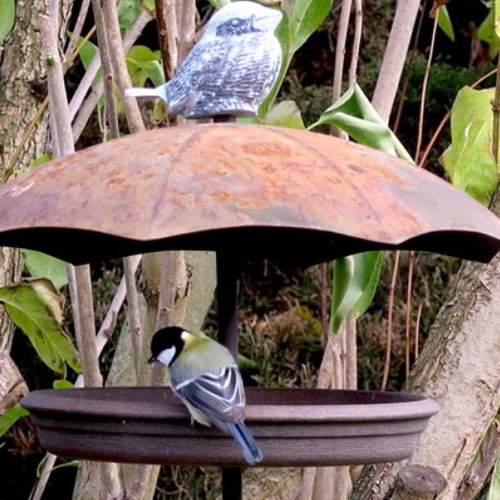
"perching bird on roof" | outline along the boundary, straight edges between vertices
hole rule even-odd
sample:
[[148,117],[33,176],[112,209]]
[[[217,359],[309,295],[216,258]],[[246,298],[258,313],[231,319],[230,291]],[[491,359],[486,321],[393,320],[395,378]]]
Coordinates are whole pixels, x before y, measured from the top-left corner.
[[178,326],[162,328],[152,337],[150,363],[157,361],[169,367],[172,390],[185,404],[194,420],[204,425],[214,425],[226,433],[232,435],[241,448],[247,462],[253,465],[263,460],[262,453],[244,422],[245,406],[245,397],[242,379],[234,358],[224,346],[202,334],[195,335]]
[[255,116],[259,107],[274,86],[281,66],[281,47],[273,32],[283,17],[279,10],[248,1],[237,1],[224,6],[213,15],[207,24],[204,34],[188,55],[173,79],[165,84],[156,88],[133,88],[125,90],[125,97],[159,97],[167,103],[169,114],[179,114],[189,119],[214,117],[218,115]]

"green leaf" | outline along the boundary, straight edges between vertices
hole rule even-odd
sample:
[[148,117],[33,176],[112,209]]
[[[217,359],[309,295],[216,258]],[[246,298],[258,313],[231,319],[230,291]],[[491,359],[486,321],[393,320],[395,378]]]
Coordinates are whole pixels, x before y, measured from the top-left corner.
[[284,0],[281,5],[283,9],[288,15],[288,40],[290,44],[291,51],[295,52],[302,46],[312,33],[314,33],[321,25],[332,8],[333,0]]
[[496,461],[492,474],[491,481],[486,500],[498,500],[500,497],[500,454],[499,454]]
[[319,120],[308,127],[308,131],[322,124],[329,124],[334,125],[343,130],[358,142],[392,155],[397,156],[413,163],[413,159],[374,108],[359,86],[355,83],[340,99],[331,106],[320,116]]
[[153,51],[145,46],[133,46],[129,52],[126,59],[133,86],[142,87],[148,78],[156,87],[165,83],[165,79],[162,66],[160,63],[161,56],[160,51]]
[[494,29],[497,39],[500,37],[500,0],[494,0],[494,5],[492,10],[494,11],[494,20],[493,25],[494,23]]
[[60,464],[43,473],[43,469],[47,460],[49,456],[48,452],[43,459],[39,463],[36,471],[36,475],[37,479],[40,479],[47,476],[57,469],[68,467],[78,467],[82,464],[80,460],[74,460]]
[[469,87],[464,87],[459,91],[452,107],[451,124],[452,143],[441,157],[441,161],[453,184],[487,206],[498,185],[498,171],[491,151],[493,114],[491,104],[494,97],[494,89],[476,90]]
[[71,389],[75,388],[75,385],[69,381],[64,379],[65,380],[57,380],[53,382],[53,388],[56,389]]
[[495,30],[495,15],[494,10],[495,9],[491,8],[488,14],[479,27],[476,33],[476,37],[480,40],[486,42],[489,46],[489,56],[493,59],[497,54],[499,50],[500,46],[500,40]]
[[29,416],[29,411],[25,409],[18,404],[7,411],[4,415],[0,417],[0,436],[2,436],[14,425],[16,421],[25,416]]
[[[88,69],[91,63],[94,58],[98,53],[98,49],[96,45],[91,42],[87,40],[83,45],[80,51],[79,56],[85,69]],[[83,42],[83,38],[79,36],[79,44]]]
[[125,31],[126,31],[132,27],[140,15],[142,8],[142,0],[120,0],[117,8],[120,28]]
[[47,153],[42,155],[38,157],[30,164],[29,168],[30,170],[47,163],[51,161],[53,159],[52,155]]
[[60,289],[68,283],[67,268],[67,264],[63,261],[38,251],[27,250],[23,250],[25,257],[25,265],[32,278],[46,278],[50,280],[58,291]]
[[335,260],[334,265],[333,290],[331,313],[331,328],[334,333],[338,333],[343,321],[349,316],[354,320],[363,314],[371,303],[378,283],[383,257],[383,252],[367,252]]
[[5,39],[13,28],[15,20],[15,0],[0,0],[0,45],[2,45]]
[[0,288],[0,301],[4,303],[7,312],[12,321],[28,336],[33,346],[44,363],[57,373],[65,373],[65,363],[77,372],[81,371],[78,353],[72,342],[66,335],[61,327],[62,315],[61,301],[55,289],[50,281],[42,278],[29,281],[24,281],[16,285]]
[[299,108],[294,101],[286,100],[273,107],[266,116],[264,122],[267,125],[283,127],[304,130],[305,128]]
[[451,41],[455,41],[455,36],[453,26],[446,5],[443,5],[438,8],[437,14],[438,18],[437,20],[439,28],[446,34]]
[[210,4],[216,8],[222,8],[222,7],[231,3],[231,0],[209,0]]

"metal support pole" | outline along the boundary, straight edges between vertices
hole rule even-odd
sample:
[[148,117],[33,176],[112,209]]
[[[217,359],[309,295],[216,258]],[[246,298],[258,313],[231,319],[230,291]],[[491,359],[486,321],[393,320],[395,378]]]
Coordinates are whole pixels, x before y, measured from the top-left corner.
[[[229,349],[237,362],[238,358],[239,342],[238,336],[237,313],[237,290],[238,268],[237,262],[232,256],[225,252],[219,251],[217,254],[217,291],[218,311],[219,341]],[[242,500],[242,472],[241,468],[224,468],[222,471],[222,496],[223,500]]]

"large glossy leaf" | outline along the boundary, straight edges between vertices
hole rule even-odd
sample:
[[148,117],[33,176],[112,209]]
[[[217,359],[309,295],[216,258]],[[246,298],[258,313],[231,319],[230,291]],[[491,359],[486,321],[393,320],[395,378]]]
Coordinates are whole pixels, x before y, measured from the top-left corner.
[[68,283],[67,268],[67,264],[63,261],[38,251],[27,250],[23,250],[25,257],[25,265],[32,278],[48,278],[58,290]]
[[349,316],[354,320],[363,314],[371,303],[379,280],[380,271],[383,259],[383,252],[367,252],[336,260],[334,264],[333,293],[332,299],[330,320],[332,331],[337,334],[342,323]]
[[12,29],[14,25],[15,19],[15,0],[0,0],[0,45],[2,45],[5,39]]
[[283,10],[287,13],[288,21],[287,26],[288,30],[287,37],[290,47],[292,53],[296,52],[305,42],[311,34],[315,32],[323,22],[332,8],[333,0],[283,0],[281,5]]
[[498,171],[491,150],[493,113],[491,107],[491,102],[494,98],[494,89],[476,90],[469,87],[463,87],[458,93],[452,108],[451,125],[452,142],[441,158],[442,163],[452,182],[456,187],[464,191],[482,203],[487,205],[498,184]]
[[79,373],[81,369],[77,351],[72,342],[61,328],[62,316],[61,301],[55,289],[50,281],[42,278],[23,282],[16,285],[0,288],[0,301],[4,303],[7,313],[12,320],[29,338],[33,346],[44,363],[57,373],[65,373],[65,363]]
[[14,423],[22,417],[29,415],[29,411],[24,409],[18,404],[8,410],[5,414],[0,417],[0,436],[3,436],[10,428]]
[[334,125],[343,130],[358,142],[392,155],[397,156],[411,162],[412,159],[404,147],[377,112],[358,85],[354,84],[340,99],[331,106],[320,116],[319,120],[308,127],[309,130],[323,124]]

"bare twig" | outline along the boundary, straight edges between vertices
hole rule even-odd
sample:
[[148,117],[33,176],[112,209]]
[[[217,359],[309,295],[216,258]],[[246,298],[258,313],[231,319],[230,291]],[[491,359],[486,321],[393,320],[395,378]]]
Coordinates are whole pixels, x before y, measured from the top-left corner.
[[90,0],[83,0],[80,6],[80,9],[73,29],[72,34],[65,52],[65,59],[69,59],[73,54],[78,43],[78,40],[82,32],[85,20],[87,16],[90,4]]
[[411,363],[410,359],[411,345],[411,319],[412,303],[413,281],[414,253],[412,250],[409,255],[408,281],[407,288],[406,313],[405,336],[405,370],[406,380],[410,375]]
[[112,57],[109,45],[108,34],[108,28],[104,19],[104,15],[100,0],[92,0],[94,17],[97,33],[99,52],[103,70],[103,80],[107,111],[106,118],[103,122],[105,128],[104,132],[106,132],[106,123],[108,123],[111,132],[111,136],[115,138],[119,137],[118,119],[113,89],[114,69],[112,61]]
[[354,14],[355,18],[353,43],[352,44],[352,51],[351,62],[349,72],[349,86],[351,86],[356,82],[361,40],[362,35],[363,21],[363,9],[362,0],[354,0]]
[[156,19],[158,27],[159,44],[162,57],[164,71],[166,80],[172,79],[178,64],[177,40],[178,38],[176,12],[175,4],[174,0],[155,0],[155,5]]
[[420,3],[420,0],[406,0],[397,2],[396,11],[389,38],[372,101],[375,108],[386,122],[388,122],[391,110],[393,105],[403,68],[415,21]]
[[[79,138],[92,113],[94,110],[98,100],[104,92],[104,84],[101,80],[97,83],[83,104],[81,104],[91,85],[100,67],[100,57],[96,55],[78,87],[70,104],[70,108],[73,116],[78,112],[73,124],[73,133],[76,140]],[[126,33],[123,43],[125,53],[128,52],[139,36],[146,25],[151,20],[151,16],[146,12],[142,12],[134,26]]]
[[434,49],[435,45],[436,35],[438,23],[437,24],[438,15],[436,15],[434,21],[429,54],[426,65],[426,68],[423,81],[421,101],[420,100],[419,119],[419,123],[417,137],[417,144],[414,158],[417,163],[419,158],[422,142],[423,131],[424,127],[425,107],[429,77],[431,68]]
[[387,331],[387,336],[386,357],[384,365],[383,378],[381,390],[386,390],[387,386],[390,369],[393,333],[394,300],[396,283],[399,271],[399,265],[401,252],[397,251],[395,254],[395,258],[389,296]]
[[335,102],[339,99],[342,92],[342,86],[344,66],[345,55],[347,34],[349,25],[349,21],[352,5],[352,0],[343,0],[341,8],[337,39],[337,43],[335,55],[334,77],[333,81],[332,98],[332,102]]
[[497,71],[494,100],[492,104],[493,116],[492,143],[492,153],[495,161],[498,166],[499,160],[499,151],[500,109],[500,56],[497,63]]
[[[111,60],[113,67],[113,71],[118,87],[122,92],[127,88],[132,86],[125,59],[126,54],[124,48],[119,25],[117,9],[115,0],[102,0],[102,10],[106,28],[106,32],[110,53],[112,56]],[[128,125],[131,132],[138,132],[145,129],[141,114],[136,99],[124,99],[124,109]],[[97,0],[93,0],[93,5],[99,3]]]
[[137,257],[127,257],[123,259],[125,279],[127,292],[128,315],[131,332],[132,342],[134,350],[136,363],[136,374],[137,380],[139,380],[140,372],[140,368],[142,360],[142,332],[139,308],[138,295],[135,274],[137,267],[135,263]]

